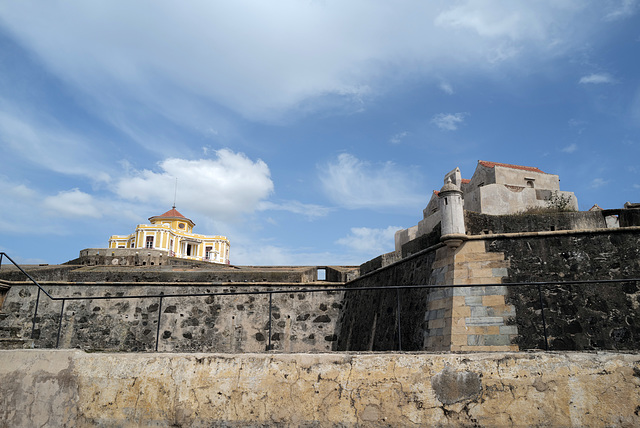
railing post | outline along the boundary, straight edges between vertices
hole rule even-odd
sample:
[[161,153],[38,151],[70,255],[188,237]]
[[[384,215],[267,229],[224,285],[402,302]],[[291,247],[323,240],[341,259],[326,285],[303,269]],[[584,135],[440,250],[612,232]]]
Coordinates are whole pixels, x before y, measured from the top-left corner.
[[35,327],[38,309],[39,305],[40,289],[39,287],[38,289],[36,303],[34,313],[32,324],[32,329],[30,338],[33,340],[34,338]]
[[158,350],[158,346],[160,331],[160,323],[161,319],[162,307],[163,296],[161,295],[159,298],[158,316],[157,323],[157,330],[155,348],[155,352],[159,351]]
[[545,350],[549,352],[548,340],[544,310],[544,304],[542,295],[541,286],[542,285],[538,284],[539,298],[541,309],[541,315],[542,319],[544,336],[545,344]]
[[65,303],[66,300],[63,297],[62,302],[62,304],[60,314],[58,330],[57,335],[56,348],[60,347],[59,346],[59,342],[60,338],[62,321]]
[[398,345],[398,350],[402,352],[402,347],[401,326],[401,321],[400,300],[400,291],[397,287],[396,291],[397,305],[397,323]]
[[269,306],[268,327],[268,342],[267,349],[265,350],[270,351],[271,349],[271,345],[272,325],[272,293],[269,293]]

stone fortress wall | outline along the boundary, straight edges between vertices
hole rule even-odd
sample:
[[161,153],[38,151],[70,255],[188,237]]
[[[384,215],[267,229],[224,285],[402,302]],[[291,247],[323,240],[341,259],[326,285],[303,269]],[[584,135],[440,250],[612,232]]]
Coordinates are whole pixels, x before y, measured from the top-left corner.
[[[32,267],[27,271],[55,296],[152,295],[287,290],[286,294],[273,294],[270,318],[268,294],[204,297],[164,298],[160,309],[158,299],[66,301],[62,322],[60,346],[86,349],[153,350],[160,320],[158,350],[170,351],[257,352],[268,349],[270,323],[272,349],[294,352],[411,350],[416,351],[502,351],[544,348],[537,287],[510,287],[499,284],[513,282],[637,278],[640,271],[640,216],[635,209],[619,210],[621,228],[602,228],[607,212],[541,214],[526,216],[495,216],[466,212],[464,222],[471,235],[455,249],[441,243],[439,234],[426,235],[404,246],[402,259],[380,257],[362,265],[359,270],[351,267],[323,267],[327,280],[317,281],[317,267],[283,267],[257,268],[225,266],[213,269],[196,266],[86,266],[71,265]],[[619,284],[591,284],[587,286],[545,286],[543,290],[551,349],[596,350],[639,349],[638,284],[632,282]],[[24,281],[23,273],[8,268],[5,261],[0,278],[9,289],[0,314],[0,339],[23,346],[55,347],[62,303],[41,295],[34,337],[30,336],[37,289]],[[302,293],[303,289],[384,287],[410,284],[453,285],[478,284],[474,287],[400,290],[375,290]],[[594,228],[575,230],[575,224]]]
[[[169,259],[154,254],[116,253],[91,249],[68,265],[27,267],[27,272],[55,296],[94,298],[82,300],[50,301],[5,262],[0,271],[0,348],[77,348],[101,353],[43,349],[0,351],[0,390],[0,423],[12,426],[54,425],[223,426],[511,426],[516,425],[639,426],[640,340],[640,206],[628,203],[625,209],[559,213],[493,214],[450,208],[449,203],[466,204],[462,188],[449,175],[438,196],[438,222],[409,239],[395,240],[399,247],[360,266],[282,267],[214,266]],[[544,308],[550,353],[528,352],[546,348],[541,317]],[[126,354],[122,351],[154,351],[157,345],[159,353]],[[435,287],[403,289],[395,287],[418,284]],[[547,282],[551,284],[511,286],[521,282]],[[566,284],[578,280],[599,280],[588,284]],[[201,293],[199,297],[170,297],[187,293]],[[39,303],[35,329],[32,323],[37,299]],[[97,299],[129,296],[133,299]],[[610,279],[630,281],[606,283]]]

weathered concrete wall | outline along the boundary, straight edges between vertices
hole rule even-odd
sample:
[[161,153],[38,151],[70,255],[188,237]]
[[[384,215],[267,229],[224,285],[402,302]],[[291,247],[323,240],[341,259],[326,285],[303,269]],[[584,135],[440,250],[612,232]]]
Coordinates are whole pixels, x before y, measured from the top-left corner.
[[504,426],[560,426],[627,427],[640,425],[640,356],[636,354],[521,353],[463,354],[260,354],[248,354],[235,356],[208,354],[89,354],[78,351],[32,351],[0,351],[0,426],[17,428],[38,426],[117,427],[133,426],[230,427],[250,426],[313,427]]
[[[342,292],[297,293],[299,285],[271,284],[269,290],[287,290],[287,294],[272,294],[271,318],[269,318],[269,294],[189,297],[169,297],[176,294],[203,293],[237,293],[251,291],[266,291],[266,287],[255,285],[248,286],[187,284],[176,286],[153,284],[57,285],[48,284],[44,288],[55,297],[99,297],[165,295],[160,306],[160,298],[70,300],[65,302],[59,344],[60,348],[73,348],[130,351],[153,351],[155,347],[159,321],[158,350],[173,352],[258,352],[265,351],[269,342],[269,320],[271,319],[271,349],[300,352],[333,350],[337,341],[336,326],[342,303]],[[12,286],[5,300],[0,318],[0,339],[33,339],[36,347],[51,348],[56,347],[62,301],[52,301],[41,292],[34,334],[32,338],[32,320],[35,309],[37,288],[30,284]],[[334,287],[341,284],[328,285]]]

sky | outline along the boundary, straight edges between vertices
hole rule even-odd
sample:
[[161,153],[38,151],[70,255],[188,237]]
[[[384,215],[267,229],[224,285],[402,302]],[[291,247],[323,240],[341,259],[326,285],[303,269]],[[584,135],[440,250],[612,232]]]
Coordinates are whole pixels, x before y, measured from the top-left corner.
[[83,248],[105,248],[111,235],[133,233],[136,226],[175,207],[196,223],[195,233],[228,237],[233,265],[357,265],[394,249],[394,231],[418,224],[433,191],[441,188],[445,173],[459,166],[465,179],[471,177],[479,160],[534,166],[561,177],[561,190],[574,191],[582,211],[596,204],[604,208],[621,208],[626,201],[640,202],[640,0],[405,0],[394,2],[378,0],[254,0],[173,2],[164,0],[0,1],[0,249],[20,263],[62,263],[75,258]]

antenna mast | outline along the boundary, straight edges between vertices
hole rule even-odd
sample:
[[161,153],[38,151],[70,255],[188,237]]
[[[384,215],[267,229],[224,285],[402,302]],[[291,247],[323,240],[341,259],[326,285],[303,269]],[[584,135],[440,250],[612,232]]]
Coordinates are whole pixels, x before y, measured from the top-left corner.
[[174,199],[172,208],[175,209],[176,207],[177,189],[178,178],[176,177],[174,192]]

